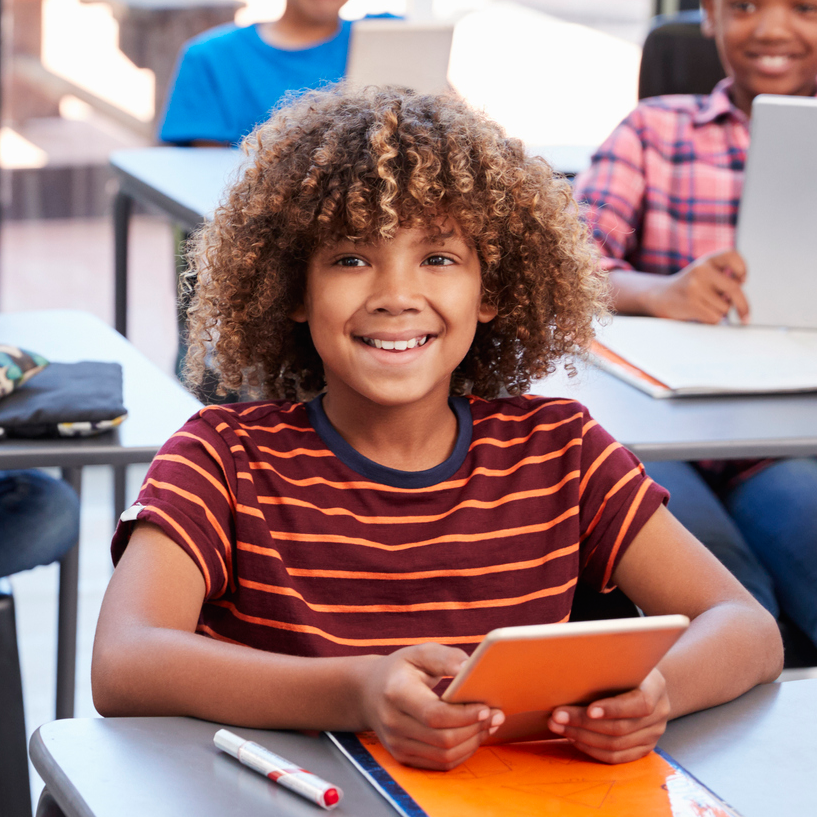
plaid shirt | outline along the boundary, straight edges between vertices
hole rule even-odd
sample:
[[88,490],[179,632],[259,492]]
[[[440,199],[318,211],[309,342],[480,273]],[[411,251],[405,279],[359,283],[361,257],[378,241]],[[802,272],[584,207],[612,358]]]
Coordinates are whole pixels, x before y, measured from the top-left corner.
[[709,96],[675,95],[646,99],[623,121],[595,153],[591,167],[575,180],[575,196],[589,204],[588,216],[603,257],[603,268],[672,274],[705,254],[733,247],[749,137],[748,117],[733,105],[728,94],[732,79],[723,79]]

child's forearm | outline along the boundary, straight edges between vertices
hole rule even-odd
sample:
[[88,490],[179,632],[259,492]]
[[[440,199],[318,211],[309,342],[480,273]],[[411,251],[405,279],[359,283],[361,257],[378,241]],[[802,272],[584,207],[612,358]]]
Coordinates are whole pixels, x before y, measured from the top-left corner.
[[772,616],[758,605],[738,602],[721,603],[695,618],[689,629],[657,667],[666,679],[672,718],[731,700],[756,685],[773,681],[782,669],[782,647],[778,628]]
[[101,715],[112,716],[187,715],[222,722],[261,728],[309,728],[355,730],[366,728],[361,706],[361,688],[375,656],[332,658],[306,658],[275,654],[214,640],[194,633],[153,627],[140,627],[120,634],[115,645],[96,643],[92,672],[94,702]]

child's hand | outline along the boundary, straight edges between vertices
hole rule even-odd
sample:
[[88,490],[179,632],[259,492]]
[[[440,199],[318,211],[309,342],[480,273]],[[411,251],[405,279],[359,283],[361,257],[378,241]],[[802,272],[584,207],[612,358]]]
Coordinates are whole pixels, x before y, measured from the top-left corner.
[[670,711],[670,706],[664,678],[659,670],[654,669],[637,689],[609,698],[593,702],[588,707],[570,706],[559,707],[553,711],[547,726],[555,733],[568,739],[580,750],[598,760],[609,763],[620,763],[640,759],[652,750],[665,730]]
[[749,306],[741,287],[746,278],[746,266],[741,256],[734,250],[727,250],[701,257],[677,273],[667,276],[652,276],[657,279],[651,296],[650,311],[658,317],[670,318],[714,324],[719,323],[733,306],[742,322],[748,322]]
[[381,742],[397,760],[408,765],[441,770],[451,769],[472,755],[488,735],[504,721],[502,713],[482,704],[450,704],[443,701],[432,690],[442,677],[455,675],[468,656],[462,650],[433,643],[428,643],[402,649],[376,660],[370,667],[363,686],[363,714],[368,726],[376,732]]

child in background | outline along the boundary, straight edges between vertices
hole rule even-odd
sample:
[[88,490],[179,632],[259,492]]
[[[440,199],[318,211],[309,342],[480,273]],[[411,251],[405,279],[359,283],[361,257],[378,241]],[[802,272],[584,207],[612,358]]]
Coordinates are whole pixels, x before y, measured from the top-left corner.
[[264,396],[257,402],[204,408],[156,456],[136,504],[124,514],[111,547],[117,566],[102,606],[93,657],[94,704],[105,715],[187,715],[253,727],[374,731],[399,761],[423,767],[448,769],[468,758],[505,717],[482,704],[445,704],[433,689],[454,673],[489,630],[499,626],[567,621],[578,579],[602,592],[618,584],[647,614],[684,613],[693,621],[688,631],[638,689],[584,706],[559,707],[548,725],[595,759],[623,763],[652,750],[670,717],[722,702],[777,676],[783,659],[773,619],[665,509],[666,492],[645,475],[639,462],[572,400],[524,396],[528,384],[589,342],[601,295],[596,263],[568,183],[487,118],[454,97],[421,96],[401,89],[337,89],[306,94],[278,112],[245,143],[253,158],[245,174],[196,240],[193,266],[200,284],[191,312],[193,377],[200,375],[210,343],[225,389],[251,385]]
[[229,24],[206,31],[186,44],[180,56],[159,135],[163,142],[184,145],[214,146],[236,144],[256,126],[267,119],[271,110],[287,92],[310,88],[341,79],[345,74],[352,22],[339,19],[339,13],[346,0],[287,0],[282,16],[278,20],[241,27]]
[[[752,100],[760,93],[808,96],[817,94],[817,3],[794,0],[703,0],[705,34],[714,37],[728,75],[709,96],[668,96],[644,100],[597,151],[590,169],[576,180],[576,197],[589,203],[589,218],[611,282],[614,308],[621,313],[718,323],[732,306],[745,321],[751,311],[740,285],[751,272],[734,248],[737,213],[742,190]],[[817,460],[812,458],[758,462],[649,463],[646,471],[671,492],[671,510],[729,569],[776,618],[782,611],[817,645]]]

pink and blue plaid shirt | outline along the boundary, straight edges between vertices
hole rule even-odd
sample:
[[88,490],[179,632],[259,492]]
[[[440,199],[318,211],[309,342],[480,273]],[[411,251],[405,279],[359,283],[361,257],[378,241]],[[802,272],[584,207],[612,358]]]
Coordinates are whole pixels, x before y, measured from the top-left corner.
[[728,93],[732,80],[723,79],[709,96],[673,95],[646,99],[620,124],[594,155],[591,167],[575,180],[575,196],[589,205],[588,216],[603,257],[603,268],[672,274],[707,253],[733,247],[749,139],[749,118],[732,103]]

